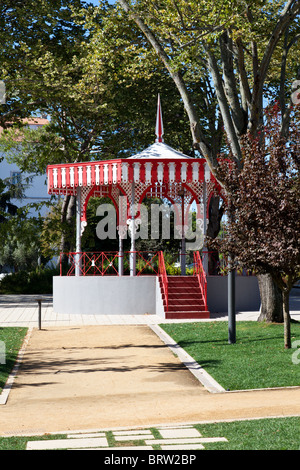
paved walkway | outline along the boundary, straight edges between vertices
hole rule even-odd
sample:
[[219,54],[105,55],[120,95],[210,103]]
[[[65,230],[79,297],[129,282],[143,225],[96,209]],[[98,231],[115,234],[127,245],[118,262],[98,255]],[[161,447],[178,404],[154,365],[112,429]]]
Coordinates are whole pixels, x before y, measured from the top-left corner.
[[237,392],[209,391],[203,383],[210,383],[206,375],[202,381],[203,369],[188,357],[182,360],[169,349],[168,339],[162,340],[154,330],[159,326],[137,325],[113,325],[83,326],[53,326],[40,330],[33,328],[6,404],[0,406],[0,435],[32,434],[80,430],[107,429],[122,427],[148,427],[175,424],[267,417],[300,416],[300,387],[286,389]]
[[[51,297],[47,297],[43,304],[42,330],[37,329],[38,310],[34,296],[0,296],[0,326],[30,326],[30,334],[22,359],[7,400],[0,408],[0,435],[35,434],[62,432],[73,433],[79,430],[85,433],[84,439],[88,439],[87,433],[109,429],[149,429],[154,426],[162,428],[167,425],[180,429],[182,424],[267,417],[300,416],[300,387],[272,390],[228,392],[218,388],[198,363],[186,355],[180,356],[181,350],[166,337],[161,336],[159,324],[162,320],[154,315],[142,315],[123,318],[112,315],[97,318],[93,316],[56,315],[53,311]],[[258,312],[242,312],[237,314],[237,320],[257,320]],[[299,304],[298,289],[292,304],[292,309]],[[300,319],[300,310],[292,310],[292,318]],[[153,440],[144,436],[145,445],[151,447]],[[227,320],[226,315],[214,315],[216,320]],[[190,442],[186,445],[204,445],[202,441]],[[108,447],[104,436],[99,436],[104,447]],[[82,447],[84,441],[78,442],[78,446]]]
[[[164,320],[160,317],[156,315],[129,315],[123,316],[107,314],[108,315],[87,315],[57,314],[53,309],[52,296],[40,296],[43,300],[42,305],[42,327],[59,326],[84,325],[143,324],[149,324],[170,323],[175,322],[179,323],[183,320]],[[39,296],[29,295],[0,295],[0,327],[9,326],[15,326],[36,327],[38,324],[38,304],[36,300]],[[300,289],[293,289],[290,298],[290,303],[291,317],[300,321]],[[236,317],[237,321],[251,320],[256,321],[260,312],[237,312]],[[227,320],[227,313],[212,313],[210,319],[206,320],[184,320],[192,322],[196,321]]]

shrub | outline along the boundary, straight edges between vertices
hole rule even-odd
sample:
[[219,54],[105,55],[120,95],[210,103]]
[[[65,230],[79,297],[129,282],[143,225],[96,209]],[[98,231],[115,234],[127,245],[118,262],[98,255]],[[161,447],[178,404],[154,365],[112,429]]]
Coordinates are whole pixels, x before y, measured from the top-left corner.
[[9,274],[3,278],[0,282],[0,294],[52,294],[52,278],[56,275],[60,275],[58,269],[54,268],[37,268],[36,270],[28,272],[29,271],[20,271],[16,273]]

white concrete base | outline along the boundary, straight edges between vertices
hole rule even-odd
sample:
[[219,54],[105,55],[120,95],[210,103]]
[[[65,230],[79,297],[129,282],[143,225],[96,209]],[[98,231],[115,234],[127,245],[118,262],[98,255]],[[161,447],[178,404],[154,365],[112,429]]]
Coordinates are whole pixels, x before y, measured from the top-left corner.
[[[235,278],[235,294],[236,311],[258,311],[260,308],[260,296],[258,282],[255,276],[237,276]],[[208,276],[207,283],[207,298],[208,308],[211,313],[222,312],[228,312],[228,280],[227,276]]]
[[157,281],[156,276],[94,276],[81,276],[77,277],[57,276],[53,278],[53,308],[55,312],[60,314],[103,315],[133,315],[156,314],[156,289]]

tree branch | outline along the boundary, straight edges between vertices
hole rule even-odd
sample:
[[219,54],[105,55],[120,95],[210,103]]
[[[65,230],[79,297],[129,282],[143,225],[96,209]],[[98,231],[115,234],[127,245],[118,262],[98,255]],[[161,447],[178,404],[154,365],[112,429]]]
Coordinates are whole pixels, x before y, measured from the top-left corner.
[[232,117],[236,132],[240,136],[244,134],[247,128],[247,124],[244,113],[242,109],[239,101],[236,80],[234,73],[233,64],[233,43],[226,30],[220,38],[220,44],[221,58],[223,66],[224,85],[224,89],[230,106],[232,111]]
[[277,45],[280,38],[288,26],[300,11],[300,0],[289,0],[279,18],[274,28],[270,38],[257,73],[254,77],[253,90],[251,108],[250,131],[254,135],[258,127],[261,111],[263,86],[274,50]]
[[238,140],[233,123],[225,93],[223,84],[222,79],[219,72],[217,62],[215,57],[210,47],[206,44],[203,45],[205,49],[208,57],[208,62],[210,71],[213,79],[217,97],[219,105],[227,135],[229,139],[232,152],[238,166],[240,168],[242,158],[240,146]]

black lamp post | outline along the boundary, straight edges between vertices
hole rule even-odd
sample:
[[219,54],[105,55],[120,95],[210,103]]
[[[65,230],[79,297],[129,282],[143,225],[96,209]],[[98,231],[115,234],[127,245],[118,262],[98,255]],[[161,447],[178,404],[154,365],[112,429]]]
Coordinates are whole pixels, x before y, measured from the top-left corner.
[[[228,277],[228,341],[230,345],[236,343],[236,316],[235,293],[235,277],[234,260],[232,254],[233,253],[229,253],[228,258],[228,270],[229,268]],[[229,215],[230,222],[234,221],[233,220],[233,215],[230,210]]]
[[181,205],[182,215],[182,232],[181,251],[181,275],[185,275],[186,273],[186,246],[185,242],[184,223],[184,200],[185,192],[184,188],[183,188],[178,191],[178,195],[181,197],[182,201]]
[[229,254],[228,259],[228,266],[229,270],[228,275],[228,340],[229,344],[234,344],[236,341],[236,319],[235,296],[235,271],[233,268],[233,261],[232,256],[233,255]]

